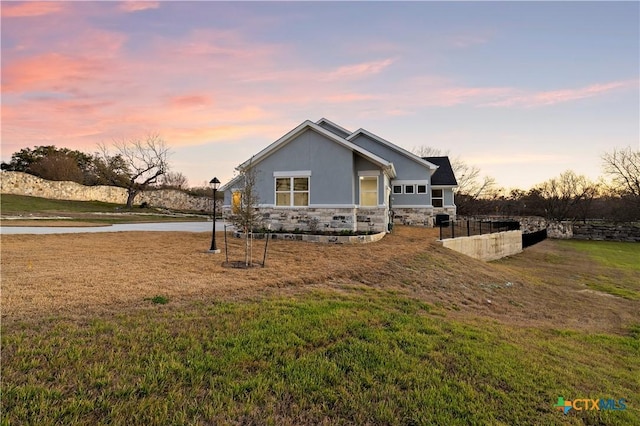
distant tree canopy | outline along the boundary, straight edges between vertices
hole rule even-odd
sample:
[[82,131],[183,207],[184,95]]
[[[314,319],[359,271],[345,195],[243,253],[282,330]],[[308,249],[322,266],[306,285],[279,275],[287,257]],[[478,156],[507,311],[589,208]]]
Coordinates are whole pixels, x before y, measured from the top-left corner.
[[100,151],[93,155],[70,149],[52,146],[37,146],[33,148],[24,148],[13,154],[9,162],[2,162],[1,166],[2,170],[28,173],[47,180],[76,182],[85,185],[109,185],[125,188],[128,193],[127,206],[131,207],[135,196],[140,192],[153,186],[168,186],[184,189],[187,179],[180,173],[170,174],[166,179],[161,180],[167,173],[169,169],[168,157],[169,149],[164,141],[157,135],[150,135],[144,140],[119,141],[113,143],[111,151],[104,145],[99,146]]
[[28,148],[24,148],[13,154],[9,163],[2,162],[1,166],[2,170],[25,172],[48,180],[63,181],[71,181],[83,184],[89,184],[96,179],[95,172],[93,165],[94,158],[90,155],[76,150],[71,150],[64,148],[59,149],[52,145],[48,146],[37,146],[32,149]]

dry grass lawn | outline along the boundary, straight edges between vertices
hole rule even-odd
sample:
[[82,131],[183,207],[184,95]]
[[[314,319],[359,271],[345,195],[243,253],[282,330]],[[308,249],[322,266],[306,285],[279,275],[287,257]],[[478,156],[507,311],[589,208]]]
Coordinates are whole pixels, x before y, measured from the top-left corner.
[[[234,269],[222,267],[225,254],[209,255],[210,233],[164,233],[142,232],[52,235],[4,235],[1,246],[2,318],[4,322],[44,320],[55,315],[73,318],[151,308],[150,298],[161,294],[169,299],[168,309],[199,301],[255,298],[273,294],[288,295],[316,289],[349,292],[364,286],[408,295],[440,307],[453,316],[482,316],[513,324],[558,326],[591,330],[617,332],[637,320],[638,302],[587,289],[583,281],[585,275],[601,273],[598,266],[585,257],[560,246],[557,242],[547,240],[514,257],[491,263],[481,262],[441,247],[437,242],[438,230],[398,226],[380,242],[362,245],[330,245],[278,240],[270,242],[266,268]],[[243,255],[241,240],[229,238],[230,260],[241,260]],[[264,241],[255,241],[253,259],[261,261]],[[219,246],[224,247],[221,233]]]

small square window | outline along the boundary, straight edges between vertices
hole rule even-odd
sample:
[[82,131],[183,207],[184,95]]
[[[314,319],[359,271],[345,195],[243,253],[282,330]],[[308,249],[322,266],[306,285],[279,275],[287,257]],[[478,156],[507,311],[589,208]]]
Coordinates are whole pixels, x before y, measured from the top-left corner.
[[414,185],[405,185],[405,193],[408,194],[414,194]]
[[393,194],[402,194],[402,185],[393,185]]
[[420,194],[426,194],[427,192],[427,186],[425,185],[417,185],[417,193]]

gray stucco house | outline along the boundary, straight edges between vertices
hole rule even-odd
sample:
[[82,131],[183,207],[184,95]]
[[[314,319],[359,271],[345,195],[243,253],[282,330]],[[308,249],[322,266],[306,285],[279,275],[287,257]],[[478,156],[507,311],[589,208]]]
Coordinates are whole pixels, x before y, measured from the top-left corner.
[[[240,171],[250,168],[254,169],[255,182],[253,189],[258,196],[258,207],[265,224],[271,224],[271,229],[335,231],[389,231],[391,222],[428,226],[433,226],[436,214],[456,215],[453,190],[457,185],[448,157],[419,157],[364,129],[352,132],[324,118],[316,122],[305,121],[236,168]],[[242,201],[244,180],[241,174],[220,188],[224,193],[223,213],[231,215]]]

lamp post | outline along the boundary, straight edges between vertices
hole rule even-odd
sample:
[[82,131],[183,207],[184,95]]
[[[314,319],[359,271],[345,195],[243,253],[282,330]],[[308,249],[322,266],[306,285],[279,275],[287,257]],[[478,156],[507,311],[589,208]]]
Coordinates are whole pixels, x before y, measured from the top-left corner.
[[213,190],[213,225],[212,240],[211,247],[209,251],[211,253],[220,253],[220,249],[217,249],[215,237],[216,229],[216,197],[217,191],[220,185],[220,181],[215,177],[209,182]]

